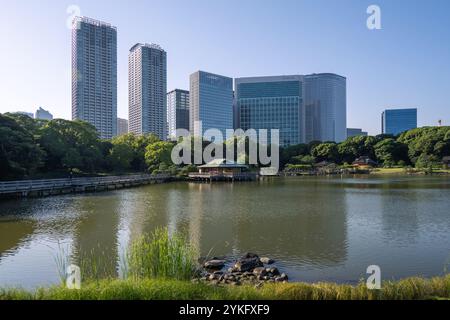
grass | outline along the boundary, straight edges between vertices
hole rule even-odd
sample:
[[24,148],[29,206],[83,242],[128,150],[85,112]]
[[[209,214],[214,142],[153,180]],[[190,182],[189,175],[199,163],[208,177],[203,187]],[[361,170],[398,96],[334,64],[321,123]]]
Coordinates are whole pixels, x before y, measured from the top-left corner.
[[384,282],[381,290],[368,290],[363,283],[356,286],[327,283],[308,284],[304,283],[267,284],[258,289],[251,286],[214,286],[203,284],[194,284],[188,281],[155,279],[127,280],[103,280],[84,284],[80,290],[69,290],[59,286],[33,291],[28,291],[17,289],[0,289],[0,300],[135,300],[423,300],[430,299],[441,300],[450,299],[450,275],[430,279],[418,278],[410,278],[395,282]]
[[125,277],[130,277],[134,279],[160,279],[191,280],[197,267],[195,259],[197,255],[195,251],[189,244],[183,236],[177,233],[170,235],[167,229],[162,229],[156,229],[150,236],[146,236],[134,241],[126,255],[126,261],[124,271]]

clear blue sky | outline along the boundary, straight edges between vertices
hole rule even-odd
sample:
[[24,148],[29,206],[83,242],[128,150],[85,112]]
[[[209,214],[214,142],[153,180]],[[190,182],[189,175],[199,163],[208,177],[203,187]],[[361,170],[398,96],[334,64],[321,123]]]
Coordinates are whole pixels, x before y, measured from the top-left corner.
[[[30,112],[43,105],[58,117],[71,119],[70,43],[72,34],[66,26],[68,5],[78,5],[82,15],[110,22],[118,27],[118,115],[127,118],[127,57],[129,48],[137,42],[159,43],[168,53],[168,89],[179,88],[189,89],[189,74],[199,69],[225,75],[230,77],[328,72],[337,73],[348,77],[348,127],[362,127],[372,134],[380,133],[380,114],[383,109],[393,107],[419,107],[419,125],[435,125],[439,119],[450,126],[450,1],[446,0],[382,0],[278,0],[186,0],[108,1],[2,0],[0,26],[0,112],[21,110]],[[366,26],[367,7],[372,4],[380,5],[382,12],[382,30],[369,31]]]

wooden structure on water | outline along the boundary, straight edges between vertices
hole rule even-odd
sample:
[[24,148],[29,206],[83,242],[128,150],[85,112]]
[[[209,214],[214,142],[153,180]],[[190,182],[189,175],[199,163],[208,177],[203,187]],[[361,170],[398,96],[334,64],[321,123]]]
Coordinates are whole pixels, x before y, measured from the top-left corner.
[[6,198],[39,197],[73,193],[94,192],[121,189],[149,184],[163,183],[171,178],[167,175],[130,175],[128,176],[114,176],[102,177],[62,179],[36,180],[12,181],[4,182],[0,182],[0,197]]
[[247,172],[248,168],[246,165],[238,164],[232,161],[229,161],[225,159],[216,159],[205,165],[199,167],[199,172],[189,174],[189,180],[194,181],[206,182],[219,181],[226,181],[230,182],[239,181],[253,181],[257,179],[257,173],[251,172]]

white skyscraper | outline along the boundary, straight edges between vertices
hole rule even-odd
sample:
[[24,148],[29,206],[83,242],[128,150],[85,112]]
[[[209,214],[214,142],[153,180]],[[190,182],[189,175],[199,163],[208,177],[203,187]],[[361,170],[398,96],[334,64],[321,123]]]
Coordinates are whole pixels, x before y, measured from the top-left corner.
[[160,46],[153,44],[137,44],[130,49],[129,58],[129,131],[138,135],[150,133],[156,134],[161,140],[167,140],[167,54]]
[[116,28],[107,23],[84,17],[76,17],[73,22],[72,37],[72,118],[87,121],[96,127],[101,137],[105,139],[109,139],[115,136],[117,132],[117,32]]

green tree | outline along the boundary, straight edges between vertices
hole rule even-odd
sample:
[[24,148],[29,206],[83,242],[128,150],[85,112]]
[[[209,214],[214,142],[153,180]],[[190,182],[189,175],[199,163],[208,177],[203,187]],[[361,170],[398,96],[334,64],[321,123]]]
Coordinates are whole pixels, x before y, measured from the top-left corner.
[[108,157],[109,162],[113,170],[118,171],[126,171],[131,168],[131,164],[134,159],[134,150],[130,145],[121,143],[119,144],[115,143],[117,144],[113,144]]
[[104,163],[101,142],[94,126],[85,122],[79,121],[70,121],[59,119],[48,122],[39,130],[40,137],[39,142],[48,155],[46,162],[46,166],[48,170],[59,169],[64,169],[68,170],[77,169],[88,172],[92,172],[101,168]]
[[146,163],[150,172],[161,169],[161,167],[166,168],[173,166],[173,161],[172,163],[171,156],[172,150],[174,146],[173,143],[163,141],[159,141],[151,144],[146,147],[145,158]]
[[392,138],[387,138],[377,143],[374,147],[375,154],[378,161],[382,163],[386,166],[393,166],[401,161],[405,162],[408,161],[407,146],[397,141]]
[[318,145],[313,148],[311,153],[319,162],[322,161],[339,162],[339,157],[338,148],[336,143],[328,142],[327,143],[323,143]]
[[[45,153],[36,142],[35,137],[31,131],[24,125],[21,125],[17,118],[9,115],[4,115],[0,114],[0,179],[15,178],[20,178],[34,174],[43,164]],[[32,119],[25,116],[23,116],[32,121]],[[24,117],[20,119],[27,121]]]

